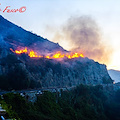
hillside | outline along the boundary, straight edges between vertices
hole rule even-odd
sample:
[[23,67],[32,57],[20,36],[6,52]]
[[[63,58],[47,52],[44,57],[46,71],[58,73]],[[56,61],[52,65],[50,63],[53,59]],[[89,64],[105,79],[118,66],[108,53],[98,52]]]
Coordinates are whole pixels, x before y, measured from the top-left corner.
[[62,47],[55,43],[51,42],[50,41],[39,36],[37,36],[37,35],[25,30],[22,28],[12,23],[5,19],[0,15],[0,50],[1,48],[0,53],[0,57],[2,57],[6,56],[10,51],[11,53],[10,48],[15,49],[26,46],[26,47],[31,48],[34,50],[46,53],[57,51],[65,51]]
[[[112,83],[112,81],[107,71],[106,66],[88,58],[84,57],[80,57],[69,59],[69,56],[61,59],[45,58],[44,55],[47,54],[52,54],[57,51],[59,51],[65,53],[69,51],[64,50],[62,47],[55,43],[51,42],[48,40],[34,34],[25,30],[22,28],[8,21],[1,16],[0,17],[0,69],[0,82],[1,80],[0,88],[9,90],[14,89],[24,89],[40,87],[71,87],[75,86],[79,84],[91,84],[89,85],[105,84]],[[35,51],[35,52],[42,53],[44,57],[40,58],[32,58],[25,53],[20,54],[16,54],[14,51],[19,48],[24,48],[26,47]]]

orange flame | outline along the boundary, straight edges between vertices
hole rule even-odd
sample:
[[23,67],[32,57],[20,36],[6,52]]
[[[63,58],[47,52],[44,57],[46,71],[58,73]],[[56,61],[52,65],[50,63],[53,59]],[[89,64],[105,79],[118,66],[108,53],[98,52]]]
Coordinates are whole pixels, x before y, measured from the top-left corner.
[[26,49],[18,50],[13,51],[18,54],[25,53],[27,53],[27,47],[24,48]]
[[50,59],[50,56],[46,56],[44,57]]
[[84,57],[84,55],[79,53],[74,53],[71,55],[65,55],[70,59],[80,57]]
[[42,56],[38,56],[37,53],[32,50],[31,50],[29,54],[30,57],[44,57]]
[[51,57],[49,58],[62,58],[66,57],[70,59],[80,57],[84,57],[84,55],[82,54],[76,53],[66,54],[62,54],[60,51],[58,52]]
[[62,55],[60,51],[53,55],[53,58],[62,58],[66,56],[63,54]]
[[55,59],[67,57],[69,59],[81,57],[84,57],[84,55],[76,52],[75,53],[67,54],[69,53],[65,54],[64,54],[59,51],[55,53],[55,54],[51,56],[51,55],[42,56],[37,54],[37,53],[32,50],[28,50],[26,46],[25,49],[17,50],[14,51],[14,50],[10,48],[11,51],[17,54],[25,53],[29,55],[29,56],[33,58],[38,57],[40,58],[44,57],[50,59]]

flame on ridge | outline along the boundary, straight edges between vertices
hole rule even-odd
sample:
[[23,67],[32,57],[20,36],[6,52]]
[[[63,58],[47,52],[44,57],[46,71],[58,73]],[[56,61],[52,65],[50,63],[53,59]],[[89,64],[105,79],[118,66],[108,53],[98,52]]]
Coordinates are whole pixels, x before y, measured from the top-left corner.
[[43,58],[53,59],[57,59],[67,57],[69,59],[81,57],[84,57],[84,55],[80,53],[76,53],[78,52],[67,54],[69,53],[64,54],[59,51],[55,53],[55,54],[51,56],[51,55],[42,56],[37,54],[37,53],[32,50],[28,50],[26,46],[25,48],[20,50],[16,50],[14,51],[11,47],[10,49],[11,51],[17,54],[21,54],[24,53],[29,55],[29,57],[34,58],[38,58],[36,57],[40,58],[45,57]]
[[12,51],[14,50],[10,48],[11,51],[17,54],[26,53],[27,53],[27,47],[25,47],[25,49],[18,50]]

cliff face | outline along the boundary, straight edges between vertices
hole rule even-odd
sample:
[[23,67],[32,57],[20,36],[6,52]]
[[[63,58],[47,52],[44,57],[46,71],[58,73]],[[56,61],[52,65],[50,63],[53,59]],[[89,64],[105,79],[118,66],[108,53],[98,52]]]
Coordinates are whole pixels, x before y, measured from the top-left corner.
[[[26,73],[27,77],[27,79],[30,81],[34,81],[36,84],[37,82],[37,87],[70,87],[78,85],[82,83],[83,84],[95,85],[100,84],[112,83],[112,81],[107,71],[106,66],[97,62],[94,62],[94,61],[87,58],[83,58],[67,59],[67,58],[61,61],[53,60],[51,58],[51,60],[44,58],[38,59],[34,59],[28,58],[24,59],[24,58],[20,56],[15,60],[13,60],[14,59],[9,57],[9,62],[8,62],[7,58],[2,61],[0,67],[0,75],[4,74],[8,75],[11,71],[16,72],[13,74],[18,74],[19,70],[15,71],[17,66],[18,67],[21,68],[24,73]],[[11,58],[12,60],[10,60]]]
[[45,70],[46,68],[45,75],[44,73],[43,75],[41,70],[39,70],[35,73],[32,73],[35,77],[36,75],[39,81],[41,77],[41,83],[43,87],[47,87],[45,86],[52,87],[56,87],[54,86],[60,87],[71,86],[75,86],[82,83],[83,84],[89,84],[93,85],[100,84],[112,83],[112,81],[110,77],[107,72],[106,66],[93,61],[94,60],[90,60],[87,58],[77,58],[79,59],[70,60],[60,63],[61,62],[53,63],[54,62],[46,63],[49,61],[47,61],[43,64],[47,64],[49,65],[45,65],[45,69],[44,67],[40,67],[43,68]]

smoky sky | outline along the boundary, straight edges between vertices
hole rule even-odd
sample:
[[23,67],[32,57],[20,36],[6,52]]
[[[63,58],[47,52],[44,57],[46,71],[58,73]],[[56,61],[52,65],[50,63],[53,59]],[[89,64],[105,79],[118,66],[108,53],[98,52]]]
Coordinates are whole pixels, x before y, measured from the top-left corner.
[[109,59],[110,59],[109,56],[111,52],[110,47],[102,39],[102,34],[97,24],[94,19],[89,16],[84,16],[76,17],[73,16],[67,20],[66,25],[65,23],[59,31],[60,32],[56,32],[56,34],[54,38],[54,41],[60,42],[64,40],[64,41],[68,43],[70,49],[68,50],[72,51],[83,52],[83,54],[87,57],[95,60],[102,63],[108,63]]

